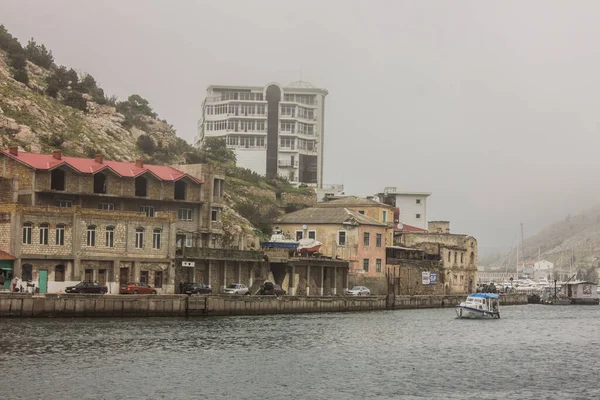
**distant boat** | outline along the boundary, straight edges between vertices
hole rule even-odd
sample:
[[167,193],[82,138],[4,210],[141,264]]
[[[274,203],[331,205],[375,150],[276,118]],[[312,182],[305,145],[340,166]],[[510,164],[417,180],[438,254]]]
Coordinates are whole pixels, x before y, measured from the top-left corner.
[[265,242],[260,242],[261,248],[273,248],[286,249],[292,251],[296,251],[298,248],[299,242],[288,239],[286,239],[284,234],[282,230],[275,230],[271,237],[269,241]]
[[303,239],[299,240],[297,250],[300,252],[304,252],[310,254],[314,253],[318,251],[322,245],[322,243],[314,239],[308,238]]
[[455,310],[459,319],[465,318],[476,319],[489,319],[500,318],[499,309],[499,295],[494,293],[476,293],[468,295],[466,300],[455,307]]

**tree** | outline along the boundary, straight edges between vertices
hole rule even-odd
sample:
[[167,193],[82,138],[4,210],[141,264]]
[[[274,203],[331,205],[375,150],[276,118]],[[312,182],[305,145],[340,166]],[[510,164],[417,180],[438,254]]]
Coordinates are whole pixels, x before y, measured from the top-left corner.
[[236,157],[235,153],[232,149],[228,149],[227,147],[225,138],[219,137],[205,137],[202,142],[201,151],[205,153],[207,157],[215,161],[227,164],[236,164]]
[[52,75],[49,75],[46,79],[47,86],[46,93],[55,98],[59,92],[76,86],[78,83],[78,77],[77,72],[72,69],[68,69],[64,66],[60,66],[54,70]]
[[140,150],[149,155],[153,155],[156,150],[156,145],[154,141],[150,136],[143,134],[138,137],[137,141],[137,145]]
[[85,99],[83,99],[82,94],[77,92],[70,91],[66,95],[63,101],[62,101],[65,105],[78,109],[82,111],[87,111],[87,103]]
[[13,78],[18,81],[23,83],[27,85],[29,82],[29,77],[27,71],[24,69],[17,69],[13,74]]
[[54,59],[51,51],[50,51],[43,45],[38,45],[32,37],[25,48],[25,54],[30,61],[35,64],[39,66],[47,69],[51,68],[54,62]]
[[154,118],[157,116],[149,105],[149,101],[136,94],[134,94],[129,96],[127,101],[119,102],[117,105],[117,110],[126,116],[129,115],[145,115]]

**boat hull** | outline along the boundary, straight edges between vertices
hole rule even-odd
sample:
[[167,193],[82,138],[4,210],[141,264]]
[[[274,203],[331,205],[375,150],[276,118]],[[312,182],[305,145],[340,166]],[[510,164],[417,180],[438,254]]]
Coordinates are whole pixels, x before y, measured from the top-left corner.
[[474,308],[462,305],[455,306],[455,310],[459,319],[496,319],[500,318],[499,312],[495,311],[490,311],[479,309]]

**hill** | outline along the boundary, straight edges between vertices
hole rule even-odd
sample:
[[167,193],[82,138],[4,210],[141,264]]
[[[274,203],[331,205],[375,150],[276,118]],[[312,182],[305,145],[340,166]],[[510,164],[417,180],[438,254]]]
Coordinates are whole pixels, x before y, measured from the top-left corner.
[[225,190],[229,208],[224,211],[232,229],[259,230],[259,234],[266,235],[270,234],[270,223],[284,212],[313,204],[315,196],[312,190],[307,188],[295,188],[282,178],[266,178],[235,165],[235,154],[225,146],[224,139],[209,138],[200,149],[177,137],[174,127],[159,117],[148,101],[138,94],[132,94],[127,100],[119,101],[115,96],[108,97],[92,75],[77,72],[72,68],[56,65],[51,50],[31,39],[25,47],[0,24],[0,148],[17,145],[24,151],[47,153],[60,148],[65,155],[90,157],[100,151],[108,160],[131,161],[141,157],[149,164],[210,163],[225,171],[227,177]]

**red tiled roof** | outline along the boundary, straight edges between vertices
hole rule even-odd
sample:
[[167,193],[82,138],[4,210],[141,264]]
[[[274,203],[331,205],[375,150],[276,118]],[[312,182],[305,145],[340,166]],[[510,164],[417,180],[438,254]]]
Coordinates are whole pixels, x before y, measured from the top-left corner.
[[0,260],[16,260],[16,258],[9,254],[5,252],[0,250]]
[[95,173],[108,168],[121,177],[136,177],[144,173],[149,172],[161,181],[176,181],[183,177],[187,177],[198,183],[204,183],[199,179],[169,166],[149,165],[144,164],[142,168],[137,167],[135,163],[127,162],[110,161],[106,160],[101,163],[96,162],[94,158],[82,158],[62,156],[60,161],[51,154],[43,154],[19,152],[18,157],[5,150],[0,150],[1,153],[37,170],[50,170],[62,165],[67,165],[79,172],[84,173]]
[[424,233],[429,232],[425,229],[424,229],[405,224],[400,223],[394,225],[394,229],[395,231],[412,232],[420,232]]

